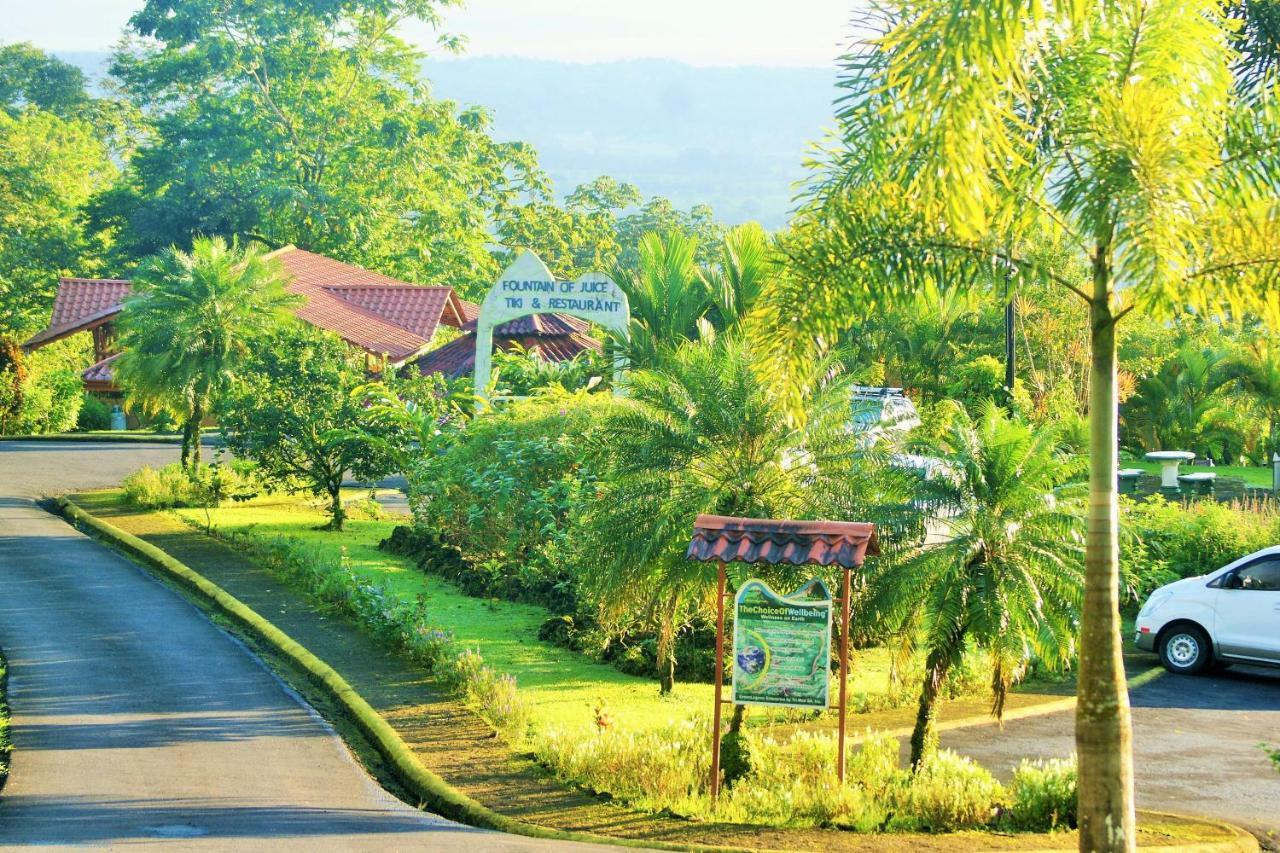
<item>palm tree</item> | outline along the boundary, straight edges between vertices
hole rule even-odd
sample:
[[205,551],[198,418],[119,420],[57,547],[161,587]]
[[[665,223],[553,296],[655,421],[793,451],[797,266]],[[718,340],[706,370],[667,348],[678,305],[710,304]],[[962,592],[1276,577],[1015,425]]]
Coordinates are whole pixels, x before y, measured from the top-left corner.
[[925,672],[911,744],[911,765],[919,767],[936,745],[936,705],[941,687],[971,645],[988,654],[992,668],[993,715],[1001,718],[1008,689],[1034,659],[1051,667],[1065,665],[1074,657],[1075,635],[1083,587],[1081,517],[1054,493],[1074,471],[1069,458],[1058,448],[1053,433],[1010,418],[1000,406],[988,401],[973,420],[960,409],[941,448],[945,468],[931,476],[921,476],[916,498],[926,505],[944,507],[945,539],[941,543],[921,545],[875,575],[870,606],[900,633],[905,658],[921,644],[926,655]]
[[720,336],[717,340],[688,343],[671,354],[658,369],[633,372],[623,408],[609,420],[599,458],[608,470],[590,527],[599,539],[601,561],[589,570],[587,582],[619,613],[650,613],[658,629],[658,666],[662,692],[669,692],[674,682],[674,640],[682,612],[706,604],[716,582],[706,565],[685,559],[691,522],[700,513],[766,517],[806,518],[826,490],[814,484],[824,473],[848,460],[856,448],[847,430],[850,397],[846,384],[829,378],[806,402],[807,421],[799,428],[779,408],[753,369],[749,348],[739,338]]
[[130,401],[151,412],[168,411],[179,418],[183,426],[182,465],[200,464],[200,425],[246,360],[254,343],[283,320],[300,298],[286,292],[279,262],[265,256],[265,249],[256,243],[243,246],[217,238],[196,238],[189,254],[174,246],[144,261],[133,281],[133,295],[125,302],[120,322],[121,353],[115,372]]
[[780,260],[770,238],[758,223],[746,223],[730,229],[724,236],[716,263],[704,270],[702,274],[712,305],[711,320],[714,327],[722,331],[737,327],[756,303],[770,277],[777,273],[780,267]]
[[712,307],[712,299],[695,259],[698,246],[695,238],[678,232],[661,233],[649,232],[641,237],[638,247],[638,262],[633,266],[619,266],[613,273],[618,285],[627,294],[631,316],[629,341],[619,340],[615,343],[626,351],[632,366],[639,368],[651,367],[659,363],[665,355],[685,342],[699,338],[699,326]]
[[1273,455],[1280,452],[1280,351],[1261,335],[1257,340],[1227,358],[1221,366],[1221,375],[1226,382],[1234,382],[1252,398],[1265,417],[1267,424],[1267,439],[1265,447],[1265,458],[1269,461]]
[[[1280,108],[1270,76],[1251,82],[1235,75],[1241,58],[1232,48],[1234,28],[1219,0],[1152,0],[1118,3],[992,3],[975,0],[887,0],[859,18],[857,47],[845,58],[838,132],[787,244],[797,271],[780,279],[759,312],[766,374],[779,378],[794,411],[805,383],[787,381],[857,316],[908,296],[926,280],[947,287],[983,287],[994,267],[1009,266],[1023,283],[1034,281],[1075,294],[1088,312],[1090,335],[1090,503],[1076,721],[1079,780],[1080,848],[1093,852],[1135,848],[1131,719],[1122,662],[1118,564],[1116,324],[1133,310],[1164,318],[1188,307],[1203,316],[1238,319],[1252,312],[1273,322],[1280,318],[1280,302],[1265,297],[1280,262],[1280,209],[1273,177],[1280,165]],[[1088,272],[1082,276],[1062,272],[1061,257],[1075,257]]]
[[1153,374],[1138,380],[1135,395],[1125,402],[1124,419],[1126,428],[1137,434],[1146,450],[1192,449],[1224,457],[1220,427],[1227,411],[1217,392],[1231,379],[1224,371],[1226,355],[1214,348],[1187,341]]

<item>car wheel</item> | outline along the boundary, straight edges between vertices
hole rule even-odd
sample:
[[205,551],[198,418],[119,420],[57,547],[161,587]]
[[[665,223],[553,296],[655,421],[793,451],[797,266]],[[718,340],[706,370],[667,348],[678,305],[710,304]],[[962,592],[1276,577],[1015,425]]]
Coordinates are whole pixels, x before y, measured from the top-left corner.
[[1194,626],[1182,626],[1170,630],[1161,638],[1159,652],[1161,661],[1167,670],[1174,673],[1193,675],[1202,673],[1213,663],[1213,657],[1210,642],[1204,631]]

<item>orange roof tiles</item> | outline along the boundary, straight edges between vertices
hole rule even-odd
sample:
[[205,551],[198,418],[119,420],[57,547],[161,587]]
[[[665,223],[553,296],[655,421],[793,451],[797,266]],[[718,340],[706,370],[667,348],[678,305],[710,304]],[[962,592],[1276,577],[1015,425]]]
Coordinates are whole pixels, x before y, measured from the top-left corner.
[[804,521],[746,518],[701,514],[696,517],[687,556],[690,560],[801,565],[807,564],[834,565],[850,568],[861,566],[866,556],[877,556],[880,552],[874,525],[869,523],[830,521]]
[[[453,378],[474,372],[475,363],[476,335],[471,332],[421,356],[415,363],[422,376],[437,373]],[[602,351],[602,343],[586,335],[574,333],[565,335],[542,336],[528,342],[528,350],[537,354],[547,362],[558,362],[567,361],[588,350]],[[496,340],[501,341],[519,340],[520,335],[499,334],[500,325],[495,331]]]
[[64,278],[59,283],[49,326],[35,335],[22,345],[27,348],[33,348],[107,322],[119,311],[124,300],[130,294],[131,286],[127,280]]
[[82,372],[82,380],[88,387],[104,390],[114,390],[113,375],[113,363],[121,354],[117,353],[99,361]]
[[[307,301],[294,312],[300,319],[337,334],[349,343],[370,352],[388,356],[394,362],[403,362],[427,348],[440,322],[459,327],[469,316],[467,305],[450,288],[419,286],[291,246],[270,253],[279,261],[287,277],[287,290],[306,297]],[[122,302],[130,294],[130,282],[123,280],[62,279],[49,327],[23,344],[29,349],[108,321],[120,311]]]

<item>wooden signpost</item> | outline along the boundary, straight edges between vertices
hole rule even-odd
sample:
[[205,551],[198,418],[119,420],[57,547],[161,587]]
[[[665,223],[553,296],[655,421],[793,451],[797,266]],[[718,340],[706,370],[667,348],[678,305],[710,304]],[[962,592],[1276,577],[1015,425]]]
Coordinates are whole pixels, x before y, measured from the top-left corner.
[[816,578],[791,595],[781,597],[760,580],[747,580],[735,594],[735,618],[732,699],[724,700],[725,603],[728,596],[726,564],[730,562],[836,566],[842,568],[839,664],[837,778],[843,783],[845,774],[851,578],[853,570],[861,567],[866,556],[879,554],[874,525],[854,522],[795,521],[700,515],[695,522],[688,559],[717,562],[715,693],[710,790],[713,801],[719,796],[722,705],[726,703],[808,708],[829,706],[830,629],[832,600],[823,582]]

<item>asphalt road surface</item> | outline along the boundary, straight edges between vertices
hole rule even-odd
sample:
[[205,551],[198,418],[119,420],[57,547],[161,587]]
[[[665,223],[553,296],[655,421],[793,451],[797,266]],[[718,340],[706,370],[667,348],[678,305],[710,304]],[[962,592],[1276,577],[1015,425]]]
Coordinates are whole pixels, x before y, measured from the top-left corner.
[[[1167,674],[1131,692],[1134,727],[1134,758],[1138,807],[1206,816],[1232,822],[1265,838],[1270,832],[1280,842],[1280,774],[1260,747],[1263,741],[1280,748],[1280,670],[1237,666],[1212,676],[1195,677]],[[990,769],[1006,772],[1025,758],[1065,757],[1074,753],[1073,711],[1010,721],[1001,731],[994,725],[943,732],[941,745],[971,756]]]
[[72,490],[114,485],[139,466],[177,461],[177,446],[0,442],[0,643],[9,659],[13,752],[9,781],[0,796],[0,848],[151,846],[206,850],[454,850],[612,849],[540,841],[471,829],[416,810],[388,795],[355,762],[333,730],[243,647],[139,568],[36,506],[36,498]]

